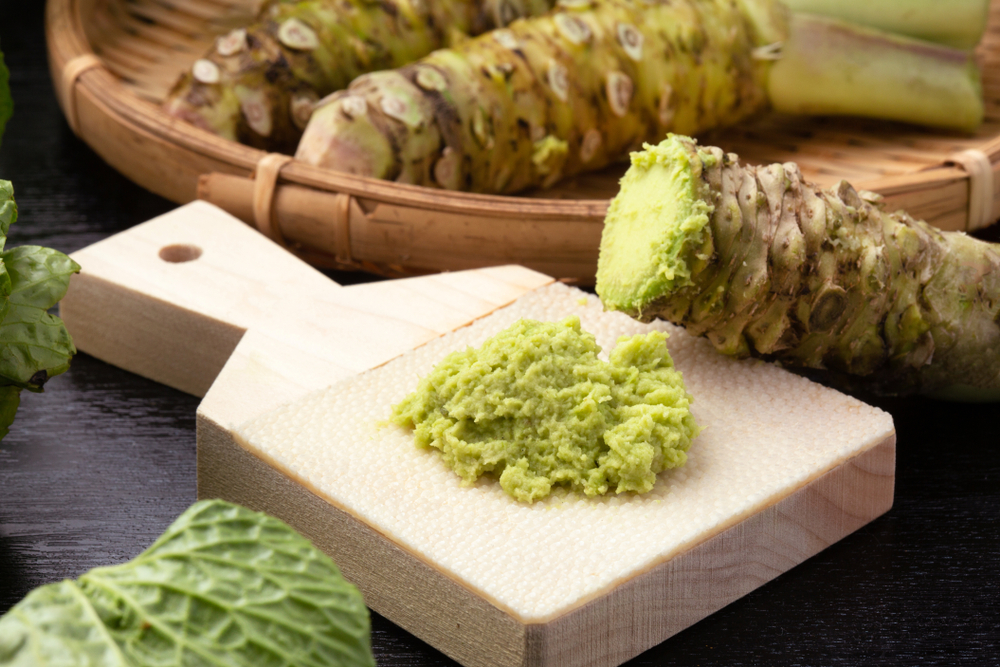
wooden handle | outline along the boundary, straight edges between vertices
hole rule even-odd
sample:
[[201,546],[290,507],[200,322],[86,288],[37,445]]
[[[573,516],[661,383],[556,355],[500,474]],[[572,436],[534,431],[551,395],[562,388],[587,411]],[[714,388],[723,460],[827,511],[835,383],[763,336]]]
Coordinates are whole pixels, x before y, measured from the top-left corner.
[[[61,304],[61,313],[79,349],[108,362],[195,395],[204,396],[249,330],[243,361],[283,377],[302,391],[339,375],[366,370],[506,304],[553,279],[520,267],[507,267],[342,287],[232,216],[205,202],[196,202],[74,253],[73,258],[83,267]],[[250,382],[278,396],[265,382]]]
[[83,270],[73,280],[59,309],[79,349],[101,359],[197,396],[205,393],[247,329],[283,310],[282,317],[290,317],[283,305],[297,294],[308,294],[314,303],[330,299],[340,286],[235,219],[212,206],[196,202],[72,254]]

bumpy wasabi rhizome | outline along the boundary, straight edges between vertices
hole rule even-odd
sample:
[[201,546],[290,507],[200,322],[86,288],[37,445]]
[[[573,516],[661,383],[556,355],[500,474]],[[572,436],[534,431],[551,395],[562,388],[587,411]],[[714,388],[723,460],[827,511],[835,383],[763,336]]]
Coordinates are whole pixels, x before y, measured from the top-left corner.
[[714,147],[702,147],[689,137],[673,136],[632,156],[632,164],[608,213],[603,231],[597,275],[597,292],[608,310],[620,310],[643,321],[659,318],[684,326],[690,334],[705,336],[720,352],[737,357],[752,356],[825,373],[835,383],[890,394],[921,393],[962,400],[1000,401],[1000,246],[956,232],[942,232],[902,211],[887,211],[876,194],[857,191],[845,181],[828,190],[806,182],[795,164],[741,165],[737,157]]

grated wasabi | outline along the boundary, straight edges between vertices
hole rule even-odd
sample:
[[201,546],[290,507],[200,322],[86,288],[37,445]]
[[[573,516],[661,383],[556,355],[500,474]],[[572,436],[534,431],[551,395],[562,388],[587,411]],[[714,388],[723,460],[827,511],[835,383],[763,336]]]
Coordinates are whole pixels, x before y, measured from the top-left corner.
[[554,486],[564,486],[593,497],[610,491],[647,493],[654,486],[658,472],[684,465],[691,441],[699,430],[689,409],[691,399],[665,345],[666,334],[659,332],[620,338],[607,361],[597,358],[601,350],[593,335],[582,330],[579,318],[574,315],[558,323],[521,320],[484,343],[482,348],[453,352],[420,382],[416,390],[393,408],[392,422],[413,430],[417,446],[438,448],[447,464],[469,485],[487,473],[497,475],[504,491],[517,500],[529,503],[548,496]]

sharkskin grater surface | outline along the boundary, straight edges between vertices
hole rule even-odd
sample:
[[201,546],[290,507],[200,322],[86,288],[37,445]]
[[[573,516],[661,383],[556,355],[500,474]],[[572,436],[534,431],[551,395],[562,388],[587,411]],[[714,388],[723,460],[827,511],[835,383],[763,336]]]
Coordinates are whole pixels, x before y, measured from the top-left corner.
[[[839,464],[883,441],[895,431],[890,414],[761,361],[737,361],[720,355],[708,344],[667,323],[641,324],[619,313],[605,313],[596,297],[558,283],[537,290],[469,326],[443,336],[380,367],[327,388],[242,426],[237,433],[246,446],[316,493],[342,507],[406,549],[524,622],[543,623],[587,602],[788,495]],[[477,346],[521,317],[553,321],[578,314],[583,329],[594,334],[606,357],[618,337],[659,329],[669,332],[668,348],[694,399],[692,411],[703,432],[693,440],[686,466],[661,473],[654,489],[646,494],[611,494],[597,498],[554,489],[551,497],[527,506],[504,494],[495,478],[484,478],[465,488],[435,450],[417,449],[409,432],[387,423],[391,410],[449,351]]]

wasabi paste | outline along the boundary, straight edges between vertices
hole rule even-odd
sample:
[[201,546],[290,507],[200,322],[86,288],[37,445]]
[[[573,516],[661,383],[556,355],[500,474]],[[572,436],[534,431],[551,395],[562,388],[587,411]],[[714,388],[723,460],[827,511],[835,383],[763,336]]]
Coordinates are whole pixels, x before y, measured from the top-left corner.
[[689,410],[691,400],[665,346],[666,334],[658,332],[619,339],[607,362],[597,358],[600,350],[593,335],[581,330],[578,316],[555,323],[521,320],[477,348],[451,353],[393,411],[392,422],[415,431],[416,445],[439,449],[446,463],[469,485],[488,472],[498,475],[501,487],[518,501],[532,502],[548,495],[554,485],[562,485],[595,497],[608,491],[645,493],[654,487],[657,472],[684,465],[691,440],[699,430]]

